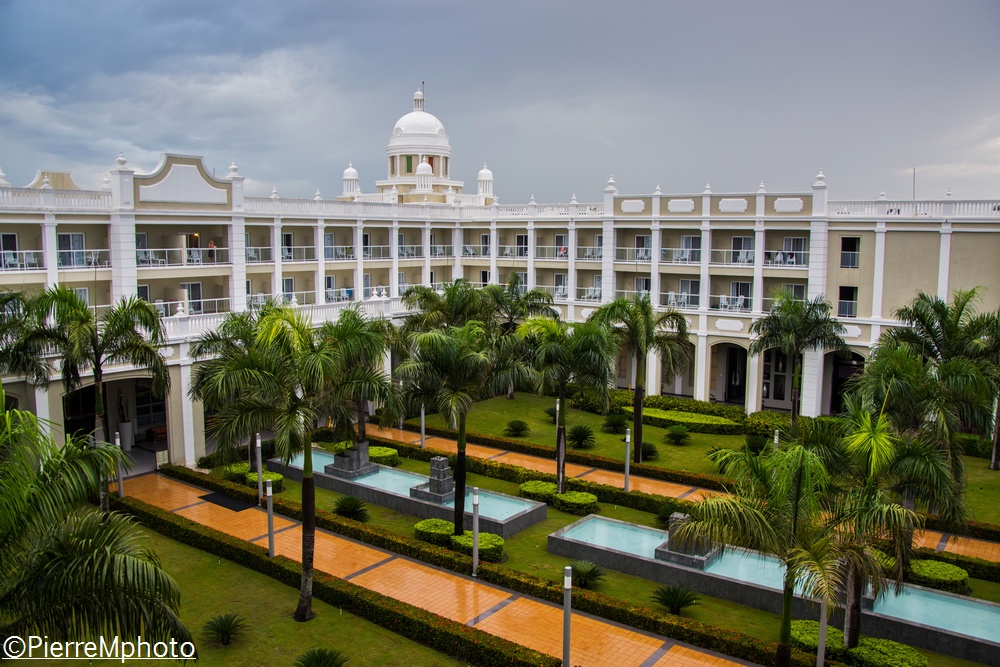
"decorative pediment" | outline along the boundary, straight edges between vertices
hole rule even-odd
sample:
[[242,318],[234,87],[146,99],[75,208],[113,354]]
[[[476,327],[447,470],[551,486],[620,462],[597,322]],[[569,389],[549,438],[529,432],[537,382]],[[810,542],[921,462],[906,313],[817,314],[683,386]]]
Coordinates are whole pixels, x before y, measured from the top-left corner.
[[218,180],[208,174],[200,157],[166,155],[157,170],[152,174],[134,177],[138,193],[138,203],[196,204],[203,205],[226,205],[230,201],[229,196],[231,183]]

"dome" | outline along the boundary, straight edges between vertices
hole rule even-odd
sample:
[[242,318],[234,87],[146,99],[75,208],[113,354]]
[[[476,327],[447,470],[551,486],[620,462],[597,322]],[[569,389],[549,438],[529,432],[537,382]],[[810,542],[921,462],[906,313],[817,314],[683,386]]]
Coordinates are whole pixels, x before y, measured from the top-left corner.
[[352,179],[356,180],[359,179],[359,173],[353,166],[350,162],[348,168],[344,170],[343,175],[343,180]]
[[435,136],[439,133],[444,133],[444,129],[443,125],[439,119],[433,115],[425,111],[420,110],[408,113],[399,119],[394,126],[393,133],[395,136],[406,135],[428,135]]
[[488,169],[487,165],[484,163],[483,169],[479,171],[477,180],[493,180],[493,175],[492,171]]
[[433,175],[433,171],[431,165],[425,160],[418,165],[416,172],[417,175],[426,175],[430,176]]
[[399,118],[392,131],[387,149],[390,154],[421,153],[449,156],[451,149],[447,134],[441,121],[434,115],[424,110],[424,94],[419,90],[414,93],[412,111]]

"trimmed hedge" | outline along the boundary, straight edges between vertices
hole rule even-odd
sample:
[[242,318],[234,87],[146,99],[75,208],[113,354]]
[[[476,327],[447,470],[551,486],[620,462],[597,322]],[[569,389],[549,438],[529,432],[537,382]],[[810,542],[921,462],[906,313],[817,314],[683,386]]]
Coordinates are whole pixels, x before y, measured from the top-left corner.
[[394,448],[379,446],[369,446],[369,460],[374,463],[393,467],[399,464],[398,450]]
[[[502,560],[505,542],[501,536],[495,534],[479,532],[479,556],[481,560],[498,563]],[[453,550],[471,557],[473,552],[473,532],[466,530],[462,536],[450,535],[450,545]]]
[[[790,645],[811,654],[815,654],[818,650],[820,623],[812,620],[791,620],[791,632]],[[837,660],[842,661],[846,659],[846,650],[844,646],[844,635],[842,630],[828,623],[827,627],[826,646],[825,656],[826,660]]]
[[929,560],[915,559],[910,561],[908,572],[908,580],[912,583],[919,585],[959,594],[966,594],[969,590],[968,580],[969,573],[958,566],[943,562]]
[[958,527],[950,525],[943,521],[937,516],[930,515],[925,517],[924,527],[928,529],[937,530],[944,532],[951,532],[955,534],[968,536],[989,541],[996,541],[1000,542],[1000,525],[990,523],[971,521],[966,522],[964,526]]
[[[473,664],[495,667],[521,666],[528,667],[559,667],[560,660],[482,631],[448,619],[314,569],[313,594],[315,598],[371,621],[391,631]],[[302,570],[300,564],[282,556],[268,558],[266,549],[201,525],[133,498],[112,498],[113,507],[130,514],[152,529],[168,537],[249,568],[294,588],[299,588]]]
[[[272,483],[272,493],[278,493],[284,491],[283,482],[283,475],[276,472],[264,471],[262,477],[266,491],[266,483],[269,479]],[[245,485],[251,487],[256,490],[258,478],[257,473],[253,472],[248,472],[244,478]]]
[[[726,418],[712,415],[702,415],[694,413],[643,407],[642,424],[664,428],[677,425],[683,425],[693,432],[724,435],[741,435],[744,431],[744,427],[740,424]],[[633,416],[633,411],[632,407],[627,407],[622,410],[624,415]]]
[[702,415],[710,415],[724,418],[737,423],[741,424],[746,420],[747,414],[742,407],[719,403],[715,403],[674,396],[648,395],[643,398],[643,406],[656,409],[680,411]]
[[223,478],[229,481],[237,483],[245,483],[246,477],[250,472],[250,466],[248,462],[239,462],[224,467],[221,472]]
[[419,540],[440,546],[446,547],[450,546],[450,539],[454,532],[455,527],[452,522],[442,519],[431,518],[417,522],[414,526],[414,537]]
[[913,550],[914,556],[926,560],[933,560],[958,566],[967,571],[972,578],[1000,583],[1000,563],[947,552],[938,552],[932,549],[922,548]]
[[[595,592],[575,589],[573,593],[573,608],[620,623],[754,662],[765,664],[773,662],[777,643],[764,641],[737,631],[727,630],[691,619],[671,615]],[[316,526],[332,532],[446,569],[466,574],[471,573],[471,557],[397,534],[378,527],[359,523],[316,509]],[[480,565],[479,579],[561,605],[563,593],[561,583],[519,572],[501,565],[486,563]],[[685,511],[691,502],[653,495],[634,491],[628,494],[618,488],[568,478],[568,487],[584,487],[607,494],[603,502],[615,502],[615,498],[634,501],[634,505],[618,501],[622,505],[653,512],[663,504],[672,504],[680,511]],[[252,503],[256,503],[256,494],[243,487],[182,467],[166,467],[159,471],[172,477]],[[541,475],[535,471],[469,457],[469,464],[482,463],[502,467],[511,477],[493,476],[514,481],[526,481],[529,477],[555,479],[554,475]],[[301,520],[301,504],[282,498],[275,498],[275,511],[295,520]],[[439,451],[400,445],[400,451],[413,452],[415,459],[426,460],[443,454]],[[816,659],[793,649],[793,666],[811,667]],[[523,475],[523,479],[511,479]]]
[[598,513],[600,512],[597,496],[590,493],[578,491],[567,491],[569,492],[555,495],[553,504],[556,509],[569,513],[577,515],[584,515]]
[[856,667],[885,667],[889,665],[896,667],[927,667],[927,658],[910,646],[886,639],[867,637],[861,637],[858,646],[847,651],[847,663]]
[[791,422],[790,414],[764,410],[749,414],[744,423],[744,430],[746,434],[762,436],[763,437],[773,437],[774,431],[779,430],[785,432],[790,428]]
[[537,480],[530,480],[519,485],[519,496],[548,504],[552,504],[558,491],[558,487],[556,483],[547,481]]

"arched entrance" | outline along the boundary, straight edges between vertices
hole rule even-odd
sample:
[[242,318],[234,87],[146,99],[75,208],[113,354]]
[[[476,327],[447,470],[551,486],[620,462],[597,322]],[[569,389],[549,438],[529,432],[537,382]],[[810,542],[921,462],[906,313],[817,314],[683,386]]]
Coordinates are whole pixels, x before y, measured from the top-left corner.
[[865,357],[860,354],[852,352],[848,358],[832,352],[824,355],[823,382],[823,400],[822,404],[823,414],[839,414],[842,409],[842,397],[844,393],[845,386],[852,376],[862,371],[865,363]]
[[735,343],[718,343],[711,346],[710,357],[709,398],[716,402],[745,406],[747,397],[748,359],[747,349]]

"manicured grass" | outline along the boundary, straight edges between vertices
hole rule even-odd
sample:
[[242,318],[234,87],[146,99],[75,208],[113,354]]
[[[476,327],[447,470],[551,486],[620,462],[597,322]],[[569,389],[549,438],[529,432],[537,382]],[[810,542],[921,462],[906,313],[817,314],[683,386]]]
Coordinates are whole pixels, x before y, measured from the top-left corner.
[[[323,647],[339,650],[349,656],[351,666],[394,666],[402,664],[426,667],[456,667],[466,664],[315,599],[312,606],[317,617],[306,623],[297,623],[292,618],[298,599],[298,589],[287,586],[254,571],[143,529],[149,540],[147,544],[156,552],[164,568],[177,582],[181,591],[181,618],[194,635],[199,654],[199,664],[238,667],[291,665],[297,657],[310,648]],[[250,629],[228,646],[207,644],[201,628],[209,618],[228,612],[239,614],[249,621]],[[137,665],[163,665],[163,661],[129,661]],[[48,664],[80,665],[78,660]]]
[[989,470],[989,460],[965,456],[964,460],[966,469],[967,483],[966,502],[974,520],[984,522],[1000,524],[1000,505],[997,501],[1000,496],[1000,471]]
[[[519,393],[512,402],[504,396],[476,403],[468,416],[467,427],[469,431],[483,434],[502,435],[507,422],[517,418],[528,423],[531,430],[528,435],[516,439],[543,446],[555,448],[555,426],[544,410],[555,405],[555,398]],[[701,473],[715,473],[714,467],[705,455],[713,447],[737,448],[743,444],[743,437],[691,433],[692,444],[679,447],[664,444],[663,439],[666,429],[643,425],[643,440],[655,444],[659,451],[659,458],[645,462],[662,467]],[[581,451],[611,458],[624,459],[624,435],[608,434],[601,430],[604,420],[604,416],[569,408],[566,418],[567,429],[579,424],[590,426],[594,432],[596,443],[594,448]],[[447,427],[440,414],[426,416],[427,424],[439,427]]]

